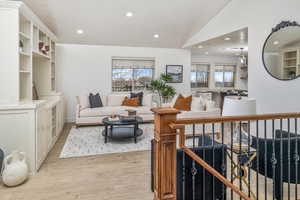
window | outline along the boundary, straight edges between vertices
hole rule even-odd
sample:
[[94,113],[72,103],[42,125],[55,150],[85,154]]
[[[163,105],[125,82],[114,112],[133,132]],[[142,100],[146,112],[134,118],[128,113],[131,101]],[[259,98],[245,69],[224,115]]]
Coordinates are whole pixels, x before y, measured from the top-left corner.
[[235,83],[235,76],[236,66],[234,65],[216,65],[215,68],[214,79],[215,77],[215,86],[218,87],[234,87]]
[[113,59],[112,62],[112,90],[113,92],[124,91],[132,91],[141,90],[149,88],[150,83],[153,78],[154,74],[154,65],[155,61],[153,60],[125,59]]
[[191,73],[191,88],[207,88],[209,85],[209,75],[210,65],[208,64],[192,64]]

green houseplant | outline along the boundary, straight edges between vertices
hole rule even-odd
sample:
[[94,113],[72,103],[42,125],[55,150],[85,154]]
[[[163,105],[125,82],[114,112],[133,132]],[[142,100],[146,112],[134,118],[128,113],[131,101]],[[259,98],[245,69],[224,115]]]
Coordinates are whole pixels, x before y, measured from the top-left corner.
[[159,79],[151,81],[150,86],[152,90],[152,91],[157,93],[159,97],[159,105],[160,107],[162,103],[166,103],[169,100],[175,96],[176,92],[175,88],[169,85],[167,85],[167,81],[168,82],[172,80],[172,77],[169,75],[165,74],[161,74]]

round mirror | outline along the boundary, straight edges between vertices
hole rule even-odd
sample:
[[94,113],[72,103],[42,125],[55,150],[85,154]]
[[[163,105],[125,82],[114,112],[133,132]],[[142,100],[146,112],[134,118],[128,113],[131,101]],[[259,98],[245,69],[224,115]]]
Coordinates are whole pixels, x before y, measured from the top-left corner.
[[263,62],[265,67],[269,74],[276,78],[280,80],[291,80],[297,78],[300,74],[300,27],[298,23],[285,21],[279,24],[273,29],[271,33],[266,40],[264,45],[263,52]]

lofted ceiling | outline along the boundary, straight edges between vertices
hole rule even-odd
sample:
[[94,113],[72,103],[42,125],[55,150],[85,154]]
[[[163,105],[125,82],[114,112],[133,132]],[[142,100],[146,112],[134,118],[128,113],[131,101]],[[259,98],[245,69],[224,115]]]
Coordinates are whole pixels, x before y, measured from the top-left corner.
[[243,48],[243,53],[246,54],[248,53],[248,30],[249,29],[246,28],[239,30],[214,38],[210,40],[205,41],[196,45],[192,47],[192,55],[200,55],[225,56],[239,56],[241,53],[241,48]]
[[[197,32],[213,18],[219,11],[223,9],[230,0],[134,0],[23,0],[58,37],[60,43],[74,43],[79,44],[102,45],[134,46],[153,47],[176,48],[181,48],[186,40],[193,34]],[[133,16],[129,18],[125,16],[126,12],[132,12]],[[83,29],[84,33],[80,35],[75,32],[79,29]],[[153,34],[159,34],[159,38],[154,38]]]

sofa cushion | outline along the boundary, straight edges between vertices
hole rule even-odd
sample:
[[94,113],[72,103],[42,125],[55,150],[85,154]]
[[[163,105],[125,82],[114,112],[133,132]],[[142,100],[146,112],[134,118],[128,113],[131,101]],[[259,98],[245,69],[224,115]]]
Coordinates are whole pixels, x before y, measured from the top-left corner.
[[177,118],[193,118],[210,117],[216,117],[221,116],[221,112],[219,108],[215,108],[215,109],[208,111],[181,111],[181,113],[177,115]]
[[206,101],[206,110],[209,111],[215,109],[215,102],[211,100],[207,100],[209,101]]
[[129,108],[127,107],[107,106],[106,107],[90,108],[85,109],[80,112],[80,116],[83,117],[97,117],[104,116],[117,115],[121,114],[125,115],[127,112],[126,113],[125,108]]
[[140,93],[130,93],[130,98],[133,98],[138,97],[139,101],[139,106],[142,106],[143,104],[143,97],[144,93],[142,92],[138,92]]
[[87,95],[80,95],[82,96],[77,96],[76,98],[77,100],[77,102],[80,106],[81,111],[83,109],[90,108],[89,96]]
[[140,101],[138,97],[130,98],[126,96],[123,101],[122,104],[122,106],[125,106],[136,107],[140,105]]
[[121,94],[111,94],[107,96],[107,106],[121,106],[123,101],[126,96],[127,96],[129,95]]
[[201,111],[205,110],[206,103],[205,102],[202,97],[193,97],[192,100],[191,110],[201,110],[199,111],[203,110]]
[[[127,115],[128,112],[127,111],[128,109],[132,109],[132,107],[124,106],[107,106],[105,107],[91,108],[87,108],[81,111],[80,112],[80,117],[97,117],[115,115]],[[152,115],[151,107],[141,106],[140,106],[133,109],[137,111],[137,115]]]
[[138,115],[144,115],[153,114],[152,110],[151,112],[151,107],[145,106],[141,106],[134,109],[135,110],[136,110]]

